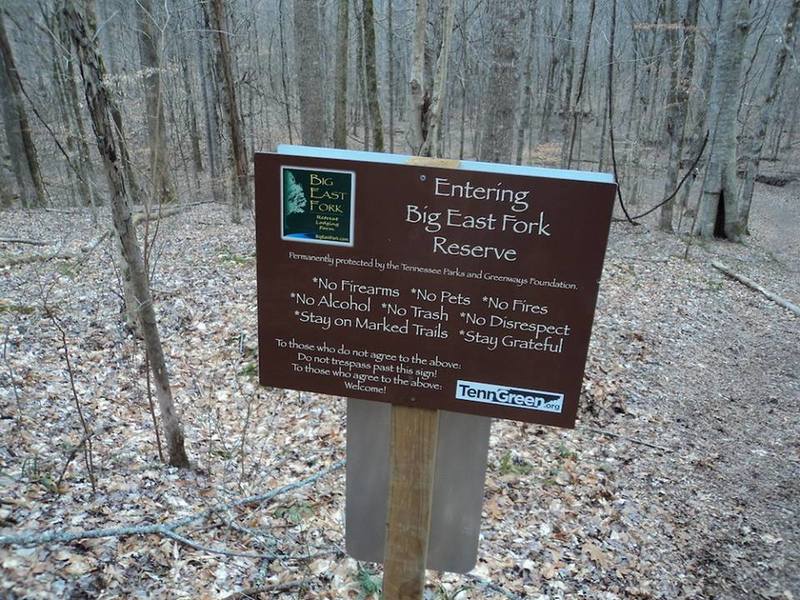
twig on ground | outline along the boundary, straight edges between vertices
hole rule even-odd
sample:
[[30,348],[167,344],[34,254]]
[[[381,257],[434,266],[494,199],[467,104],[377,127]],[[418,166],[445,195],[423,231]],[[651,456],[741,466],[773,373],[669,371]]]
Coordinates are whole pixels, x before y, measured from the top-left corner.
[[800,307],[775,293],[763,287],[751,279],[743,275],[737,273],[725,265],[717,261],[712,261],[712,266],[732,278],[738,281],[744,285],[760,293],[777,304],[788,310],[797,316],[800,316]]
[[672,449],[641,440],[605,430],[593,428],[587,428],[585,430],[598,434],[616,438],[636,444],[645,446],[665,452],[672,452]]

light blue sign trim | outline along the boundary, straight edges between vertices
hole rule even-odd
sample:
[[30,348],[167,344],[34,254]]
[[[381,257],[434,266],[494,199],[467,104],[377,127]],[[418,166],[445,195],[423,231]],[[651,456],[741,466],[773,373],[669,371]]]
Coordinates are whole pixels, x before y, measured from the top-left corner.
[[[597,183],[614,184],[613,174],[587,171],[568,170],[540,167],[523,166],[472,161],[460,161],[460,169],[503,174],[543,177],[555,179],[593,182]],[[281,144],[277,148],[278,153],[296,156],[315,158],[325,158],[391,164],[406,165],[411,157],[406,155],[326,148],[311,147]]]

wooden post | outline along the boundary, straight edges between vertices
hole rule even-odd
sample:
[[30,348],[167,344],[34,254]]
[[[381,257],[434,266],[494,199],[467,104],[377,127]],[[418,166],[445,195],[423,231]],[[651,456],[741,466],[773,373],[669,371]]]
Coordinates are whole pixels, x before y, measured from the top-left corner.
[[390,474],[387,530],[384,563],[383,600],[421,600],[423,596],[430,526],[439,418],[439,411],[396,405],[392,407],[391,426]]

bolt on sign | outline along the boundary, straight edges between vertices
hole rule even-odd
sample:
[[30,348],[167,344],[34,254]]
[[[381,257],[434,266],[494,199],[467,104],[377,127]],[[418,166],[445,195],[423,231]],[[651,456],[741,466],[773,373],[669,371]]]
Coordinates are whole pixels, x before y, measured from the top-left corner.
[[346,397],[566,427],[574,426],[616,188],[610,175],[462,161],[444,161],[441,166],[413,165],[406,156],[282,146],[278,152],[255,155],[260,383],[266,385]]

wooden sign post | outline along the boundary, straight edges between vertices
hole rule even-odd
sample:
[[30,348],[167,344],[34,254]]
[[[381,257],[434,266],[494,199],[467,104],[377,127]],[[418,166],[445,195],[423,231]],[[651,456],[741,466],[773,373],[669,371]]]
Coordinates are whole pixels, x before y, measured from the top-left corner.
[[388,600],[417,600],[422,598],[427,560],[435,470],[435,461],[439,422],[439,411],[435,410],[393,405],[391,419],[390,480],[386,542],[384,562],[383,599]]
[[388,599],[422,599],[426,567],[465,572],[475,565],[490,416],[561,427],[574,427],[616,187],[606,174],[316,148],[280,147],[278,153],[255,155],[260,383],[348,398],[347,551],[357,559],[385,562],[384,597]]

